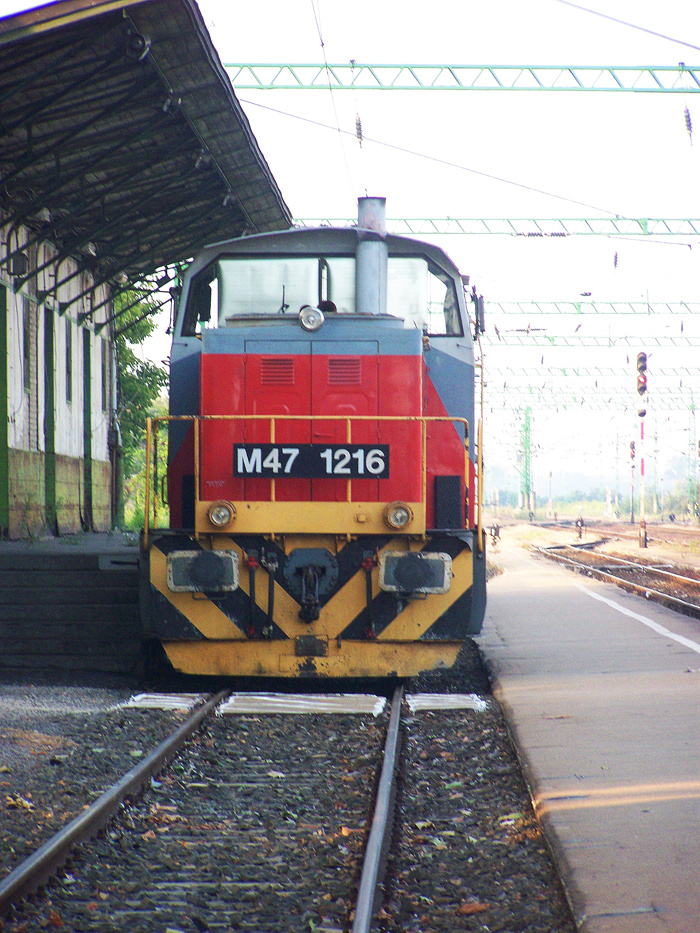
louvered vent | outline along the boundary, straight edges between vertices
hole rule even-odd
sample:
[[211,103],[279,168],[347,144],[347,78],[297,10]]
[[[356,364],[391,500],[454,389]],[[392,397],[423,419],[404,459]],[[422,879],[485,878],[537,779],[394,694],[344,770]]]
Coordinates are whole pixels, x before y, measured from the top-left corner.
[[261,383],[264,385],[294,385],[294,357],[288,357],[286,358],[262,358],[261,363]]
[[357,385],[361,384],[361,361],[359,358],[347,357],[331,358],[328,361],[328,381],[329,385]]

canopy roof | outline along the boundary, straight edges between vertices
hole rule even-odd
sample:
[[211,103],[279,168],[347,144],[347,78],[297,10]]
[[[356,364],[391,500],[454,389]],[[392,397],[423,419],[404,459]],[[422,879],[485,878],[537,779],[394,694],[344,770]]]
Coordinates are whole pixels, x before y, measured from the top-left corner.
[[48,240],[58,247],[60,257],[71,255],[94,276],[95,284],[137,279],[161,267],[191,258],[203,244],[243,234],[286,229],[292,218],[234,93],[194,0],[62,0],[0,21],[0,224],[29,227],[36,240]]

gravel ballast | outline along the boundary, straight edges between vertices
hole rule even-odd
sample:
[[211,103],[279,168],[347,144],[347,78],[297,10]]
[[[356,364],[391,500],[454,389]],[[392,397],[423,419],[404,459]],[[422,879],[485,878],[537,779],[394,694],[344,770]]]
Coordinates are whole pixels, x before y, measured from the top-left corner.
[[[229,930],[337,932],[349,929],[352,906],[349,884],[364,837],[358,815],[366,806],[365,790],[373,783],[375,752],[349,744],[352,728],[335,715],[288,717],[262,715],[227,717],[213,723],[195,740],[206,760],[205,771],[186,751],[158,782],[162,785],[127,810],[123,817],[136,828],[139,843],[134,847],[118,824],[81,856],[58,887],[0,926],[4,933],[49,929],[102,931]],[[476,644],[467,642],[453,671],[424,675],[407,684],[408,693],[475,694],[486,700],[480,709],[406,710],[397,815],[379,926],[388,933],[484,931],[573,933],[575,929],[531,804],[498,704],[493,700]],[[0,802],[0,832],[4,872],[82,808],[182,718],[183,713],[115,708],[129,696],[124,688],[82,694],[72,712],[23,707],[18,689],[0,715],[0,767],[6,767]],[[174,901],[140,894],[138,859],[146,858],[148,866],[170,863],[181,884],[187,884],[187,862],[176,861],[176,840],[188,815],[177,800],[169,801],[173,785],[188,783],[241,783],[229,822],[243,832],[236,856],[210,857],[213,874]],[[228,898],[225,925],[217,926],[209,919],[208,906]],[[154,855],[151,836],[167,837],[175,847],[165,859]],[[340,755],[345,779],[329,781],[324,763]],[[81,904],[80,923],[64,907],[72,900]],[[337,886],[314,881],[327,876],[329,866],[338,878]],[[245,777],[248,761],[257,762],[259,779]],[[372,733],[384,729],[384,716],[370,720]],[[280,879],[263,878],[266,867],[273,867]],[[278,913],[276,924],[262,908],[266,904]],[[223,817],[210,814],[214,835]],[[121,854],[117,860],[107,847],[116,843]],[[224,763],[233,776],[221,778]],[[291,739],[284,736],[296,719]],[[287,893],[280,898],[280,880]]]
[[6,684],[0,688],[0,870],[6,874],[90,804],[108,787],[145,755],[183,719],[183,713],[121,708],[129,699],[130,691],[24,683]]

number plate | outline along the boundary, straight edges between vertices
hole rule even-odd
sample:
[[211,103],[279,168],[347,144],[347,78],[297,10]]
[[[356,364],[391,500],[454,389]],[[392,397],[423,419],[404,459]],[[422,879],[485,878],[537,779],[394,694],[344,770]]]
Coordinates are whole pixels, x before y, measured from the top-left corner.
[[355,444],[339,445],[305,444],[233,444],[233,475],[237,477],[292,478],[343,478],[347,479],[368,478],[389,479],[389,445],[359,445]]

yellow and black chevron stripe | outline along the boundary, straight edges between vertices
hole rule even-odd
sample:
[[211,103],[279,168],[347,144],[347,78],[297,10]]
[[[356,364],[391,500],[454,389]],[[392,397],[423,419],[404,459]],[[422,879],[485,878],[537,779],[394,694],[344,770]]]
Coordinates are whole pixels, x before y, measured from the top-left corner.
[[[471,536],[437,535],[411,544],[411,549],[447,553],[451,556],[453,577],[449,592],[414,599],[379,590],[375,558],[384,551],[406,550],[407,540],[389,535],[362,536],[348,541],[330,536],[285,536],[284,541],[271,542],[259,536],[222,536],[211,541],[214,549],[236,550],[240,563],[239,588],[223,594],[175,593],[168,588],[166,574],[167,555],[172,551],[200,548],[188,535],[167,533],[153,540],[149,558],[150,617],[144,621],[147,631],[161,642],[175,668],[191,673],[250,676],[322,676],[353,677],[409,676],[425,669],[451,665],[465,636],[479,631],[483,612],[482,559],[475,562]],[[300,600],[282,572],[289,553],[299,547],[324,548],[334,554],[338,575],[331,589],[319,599],[319,619],[309,623],[299,618]],[[264,566],[255,570],[255,602],[251,598],[247,555],[265,553],[265,564],[275,563],[272,619],[269,613],[270,578]]]

